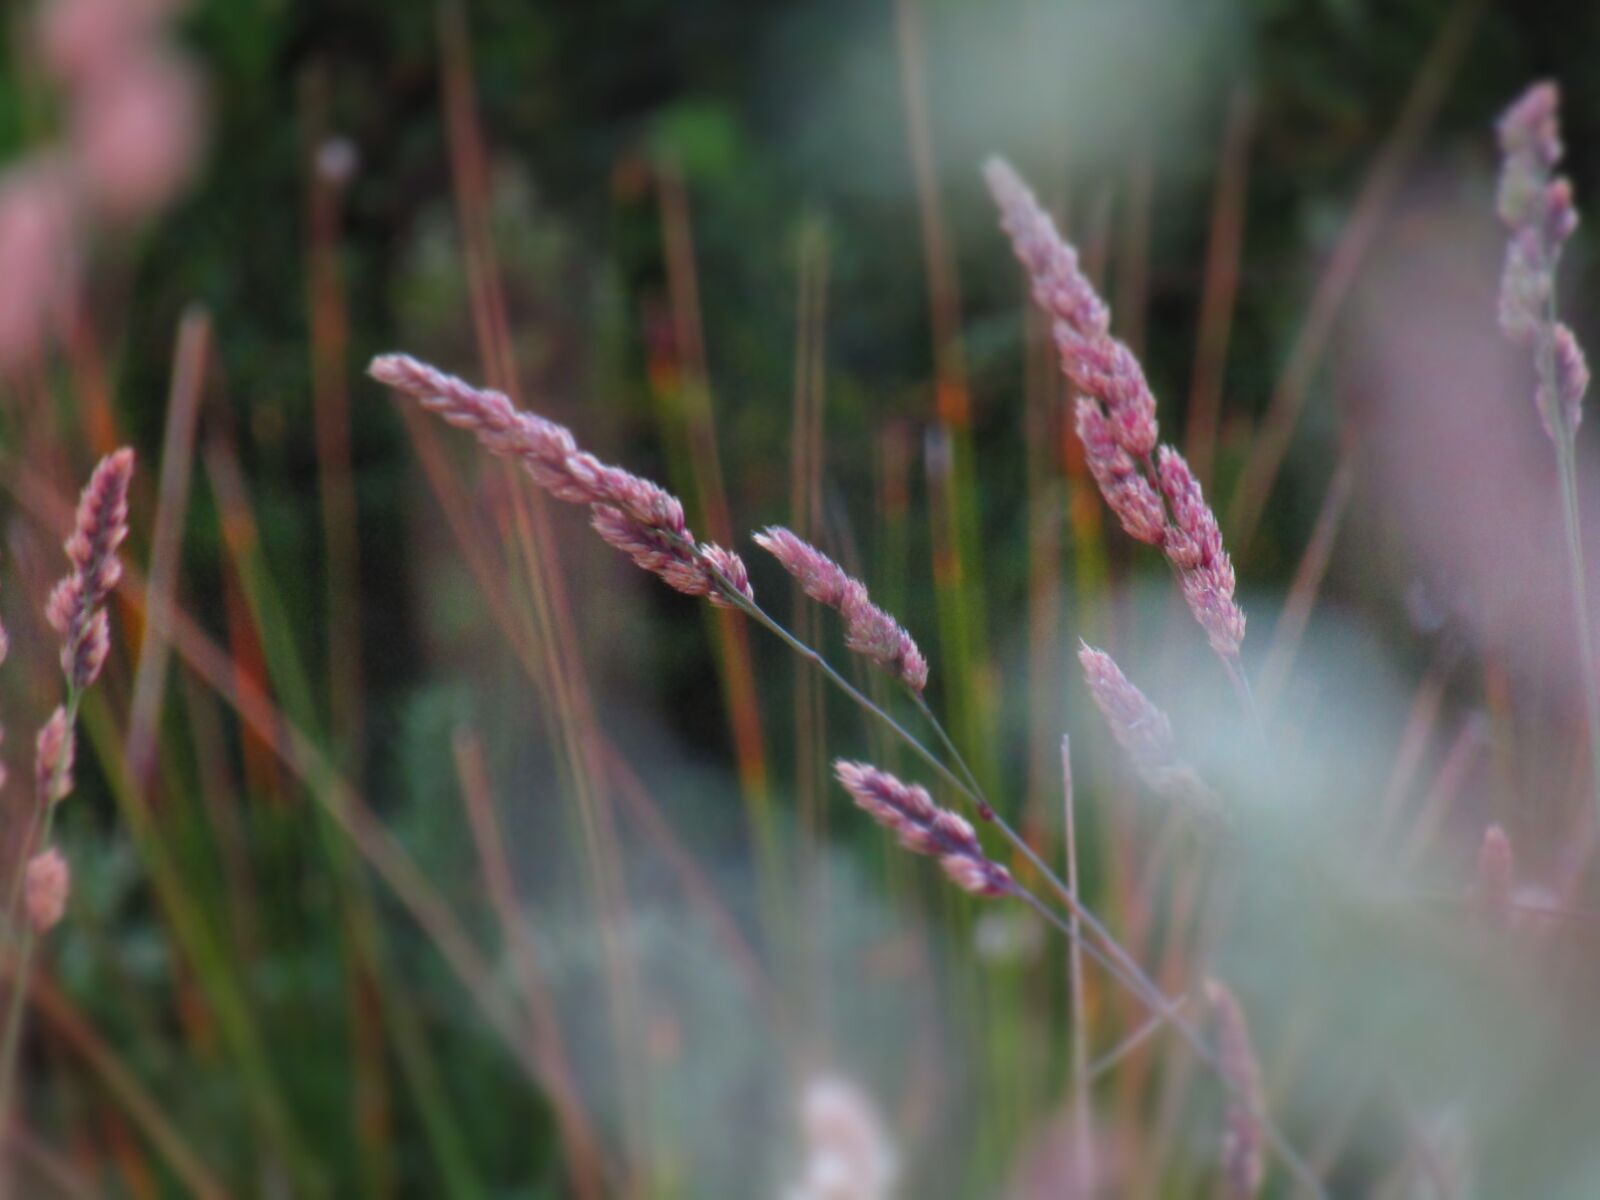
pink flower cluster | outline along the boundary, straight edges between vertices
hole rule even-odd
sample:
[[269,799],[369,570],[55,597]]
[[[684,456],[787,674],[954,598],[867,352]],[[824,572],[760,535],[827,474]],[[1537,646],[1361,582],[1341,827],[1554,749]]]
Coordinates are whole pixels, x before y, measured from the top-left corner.
[[920,693],[926,686],[929,666],[911,636],[894,618],[873,603],[864,584],[848,575],[836,562],[786,528],[772,526],[754,535],[755,542],[774,556],[810,598],[839,612],[845,622],[847,646],[898,675],[907,686]]
[[1246,619],[1234,599],[1236,578],[1214,517],[1183,457],[1175,450],[1159,443],[1155,399],[1134,353],[1109,333],[1109,311],[1080,269],[1076,251],[1065,242],[1029,188],[1008,164],[994,159],[985,166],[985,176],[1001,214],[1001,224],[1030,280],[1033,297],[1051,320],[1064,374],[1077,394],[1075,425],[1086,452],[1087,466],[1108,505],[1132,538],[1161,547],[1179,574],[1185,599],[1216,652],[1227,660],[1238,656]]
[[48,0],[39,7],[36,33],[40,61],[64,93],[66,121],[65,137],[11,169],[0,183],[0,276],[8,282],[0,301],[0,366],[18,366],[36,356],[58,331],[75,305],[82,275],[82,246],[98,222],[128,224],[148,217],[166,205],[189,178],[200,141],[199,91],[192,67],[172,48],[164,28],[177,5],[166,0]]
[[968,893],[981,896],[1009,895],[1016,889],[1007,870],[985,856],[974,830],[965,819],[934,804],[924,787],[907,784],[884,771],[865,763],[836,760],[834,773],[856,804],[878,823],[896,834],[901,845],[910,851],[934,857],[951,880]]
[[1549,436],[1572,436],[1581,420],[1581,403],[1590,379],[1585,357],[1569,327],[1554,317],[1555,274],[1563,246],[1576,230],[1578,219],[1569,180],[1552,174],[1563,153],[1559,132],[1559,93],[1554,83],[1544,82],[1531,86],[1501,117],[1497,130],[1503,158],[1498,193],[1498,211],[1510,232],[1499,297],[1499,318],[1502,330],[1513,341],[1532,350],[1539,373],[1535,404]]
[[708,543],[696,543],[686,523],[681,501],[658,486],[579,449],[569,429],[537,415],[517,409],[503,392],[478,388],[406,355],[390,354],[373,359],[368,371],[376,380],[414,399],[452,425],[469,430],[490,453],[520,462],[537,485],[564,502],[591,505],[593,526],[602,539],[682,593],[705,597],[718,606],[734,607],[736,597],[753,600],[745,566],[734,552]]

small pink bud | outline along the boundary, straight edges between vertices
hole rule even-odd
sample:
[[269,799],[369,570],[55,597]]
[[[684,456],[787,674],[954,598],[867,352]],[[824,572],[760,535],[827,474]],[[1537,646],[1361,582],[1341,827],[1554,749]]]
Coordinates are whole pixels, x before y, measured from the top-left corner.
[[64,914],[71,887],[71,872],[68,862],[58,849],[51,847],[33,856],[26,865],[24,883],[24,904],[29,921],[37,934],[44,934],[56,925]]

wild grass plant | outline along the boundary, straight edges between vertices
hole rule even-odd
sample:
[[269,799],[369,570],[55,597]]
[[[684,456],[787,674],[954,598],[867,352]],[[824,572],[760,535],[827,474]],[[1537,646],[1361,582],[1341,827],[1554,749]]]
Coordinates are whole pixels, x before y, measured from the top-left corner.
[[[1246,254],[1249,97],[1227,106],[1187,399],[1167,393],[1171,323],[1150,303],[1148,194],[1137,167],[1117,198],[993,160],[981,170],[999,219],[957,235],[935,168],[921,5],[892,6],[933,354],[911,404],[841,407],[829,354],[849,318],[830,230],[808,221],[793,244],[793,395],[784,408],[714,369],[693,174],[668,152],[617,169],[616,191],[648,209],[662,277],[635,356],[594,351],[594,378],[562,369],[545,327],[570,322],[597,346],[628,325],[610,280],[577,300],[561,239],[528,234],[528,194],[499,175],[481,125],[464,10],[446,4],[438,28],[451,227],[402,266],[422,298],[369,367],[345,287],[342,239],[359,170],[314,76],[305,87],[304,261],[313,459],[271,466],[270,404],[242,424],[226,399],[263,386],[226,353],[236,332],[194,306],[178,327],[160,436],[132,427],[105,372],[120,331],[97,263],[172,200],[194,164],[199,100],[157,5],[51,0],[45,27],[63,129],[0,202],[0,262],[75,270],[0,307],[6,429],[5,663],[7,962],[0,1077],[7,1187],[12,1195],[770,1196],[801,1200],[942,1196],[1586,1195],[1600,1178],[1590,1133],[1600,1100],[1586,1023],[1593,993],[1594,689],[1580,418],[1588,374],[1555,271],[1579,230],[1550,83],[1509,105],[1497,129],[1506,249],[1496,332],[1492,295],[1460,336],[1500,365],[1480,381],[1507,415],[1550,437],[1495,442],[1528,529],[1486,504],[1459,515],[1487,547],[1523,543],[1555,585],[1511,601],[1472,561],[1380,606],[1407,632],[1376,632],[1330,579],[1400,592],[1377,560],[1427,561],[1390,528],[1429,510],[1414,440],[1351,416],[1329,463],[1287,453],[1313,393],[1347,306],[1397,328],[1398,379],[1429,358],[1428,327],[1361,290],[1396,182],[1464,49],[1471,13],[1446,25],[1348,218],[1258,422],[1224,370]],[[1260,530],[1290,467],[1323,489],[1288,560],[1273,564]],[[1007,258],[1001,298],[963,299],[958,262]],[[1500,636],[1507,608],[1552,630],[1559,662]],[[396,439],[380,463],[352,438],[358,410],[381,409]],[[169,137],[140,157],[104,127],[144,113]],[[527,295],[516,256],[557,264],[558,298]],[[304,489],[321,521],[285,529],[272,495]],[[415,614],[370,602],[380,576]]]

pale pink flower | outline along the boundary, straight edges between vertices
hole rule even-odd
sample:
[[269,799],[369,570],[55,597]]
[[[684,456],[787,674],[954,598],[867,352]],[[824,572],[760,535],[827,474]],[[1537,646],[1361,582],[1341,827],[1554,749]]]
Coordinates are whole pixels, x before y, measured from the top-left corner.
[[112,70],[97,74],[84,84],[72,107],[71,140],[88,196],[102,214],[120,221],[141,220],[167,204],[188,181],[197,156],[201,125],[198,83],[189,64],[171,55],[143,50],[120,61]]
[[25,867],[24,886],[24,905],[29,921],[36,933],[44,934],[56,925],[64,915],[71,888],[71,873],[69,863],[57,848],[51,847],[32,856]]
[[958,815],[938,807],[923,787],[908,784],[869,764],[836,759],[835,774],[857,805],[877,822],[895,833],[901,845],[912,852],[935,857],[955,885],[977,896],[1010,895],[1015,889],[1007,870],[986,856],[970,823]]
[[77,198],[64,162],[46,158],[8,172],[0,183],[0,289],[0,368],[14,369],[39,357],[56,336],[74,304],[81,270],[80,236],[77,227]]
[[38,9],[38,46],[43,64],[64,83],[74,86],[116,70],[130,55],[141,52],[178,5],[171,0],[48,0]]

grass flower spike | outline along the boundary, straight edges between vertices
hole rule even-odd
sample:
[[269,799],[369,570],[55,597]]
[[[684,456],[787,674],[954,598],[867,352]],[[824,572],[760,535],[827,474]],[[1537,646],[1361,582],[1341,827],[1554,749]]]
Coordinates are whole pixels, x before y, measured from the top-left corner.
[[1258,1114],[1265,1111],[1265,1098],[1259,1065],[1242,1007],[1230,989],[1217,979],[1208,979],[1204,988],[1216,1029],[1218,1052],[1224,1075],[1234,1093],[1228,1105],[1221,1153],[1222,1194],[1230,1200],[1251,1200],[1260,1193],[1265,1174],[1265,1138]]
[[1079,650],[1079,660],[1092,696],[1119,744],[1123,747],[1138,774],[1153,791],[1208,818],[1217,816],[1217,799],[1195,771],[1179,754],[1170,718],[1130,681],[1110,656],[1084,643]]
[[1246,618],[1234,599],[1235,576],[1215,519],[1183,457],[1170,447],[1160,446],[1155,399],[1135,354],[1109,333],[1109,312],[1079,267],[1077,252],[1062,239],[1052,220],[1017,173],[1001,160],[990,160],[984,173],[1001,215],[1001,224],[1030,280],[1033,297],[1051,321],[1063,372],[1078,397],[1075,407],[1076,430],[1084,446],[1087,466],[1106,502],[1130,537],[1161,548],[1177,573],[1185,600],[1214,650],[1232,670],[1244,636]]
[[985,856],[973,828],[964,818],[935,806],[925,788],[907,784],[884,771],[864,763],[837,760],[834,773],[854,801],[878,823],[896,834],[901,845],[910,851],[936,858],[949,877],[962,889],[979,896],[1009,895],[1015,889],[1008,871]]
[[656,484],[603,462],[579,449],[569,429],[535,414],[518,410],[504,393],[474,386],[406,355],[392,354],[375,358],[368,369],[374,379],[412,398],[450,424],[471,431],[490,453],[520,462],[537,485],[561,501],[592,506],[592,524],[602,539],[681,593],[708,598],[716,606],[733,606],[735,596],[752,599],[745,566],[734,552],[706,543],[696,543],[687,525],[681,502]]
[[1510,232],[1500,291],[1499,317],[1502,330],[1510,339],[1532,350],[1539,373],[1536,398],[1538,412],[1548,434],[1555,439],[1560,431],[1570,438],[1581,420],[1581,402],[1590,380],[1585,358],[1570,329],[1554,316],[1555,275],[1563,247],[1578,225],[1570,181],[1552,174],[1563,153],[1558,124],[1559,94],[1554,83],[1544,82],[1533,86],[1504,113],[1496,128],[1503,157],[1498,193],[1498,212]]
[[873,603],[865,585],[847,574],[836,562],[786,528],[772,526],[754,535],[755,542],[770,553],[800,585],[806,596],[839,612],[845,621],[847,645],[895,674],[915,692],[923,692],[928,678],[928,665],[912,637],[894,618]]
[[106,457],[98,464],[80,498],[74,530],[64,547],[74,569],[55,586],[46,609],[47,622],[62,636],[61,664],[72,688],[81,692],[99,675],[109,648],[109,625],[103,603],[121,577],[121,566],[115,552],[127,535],[127,495],[134,465],[134,453],[126,447]]

